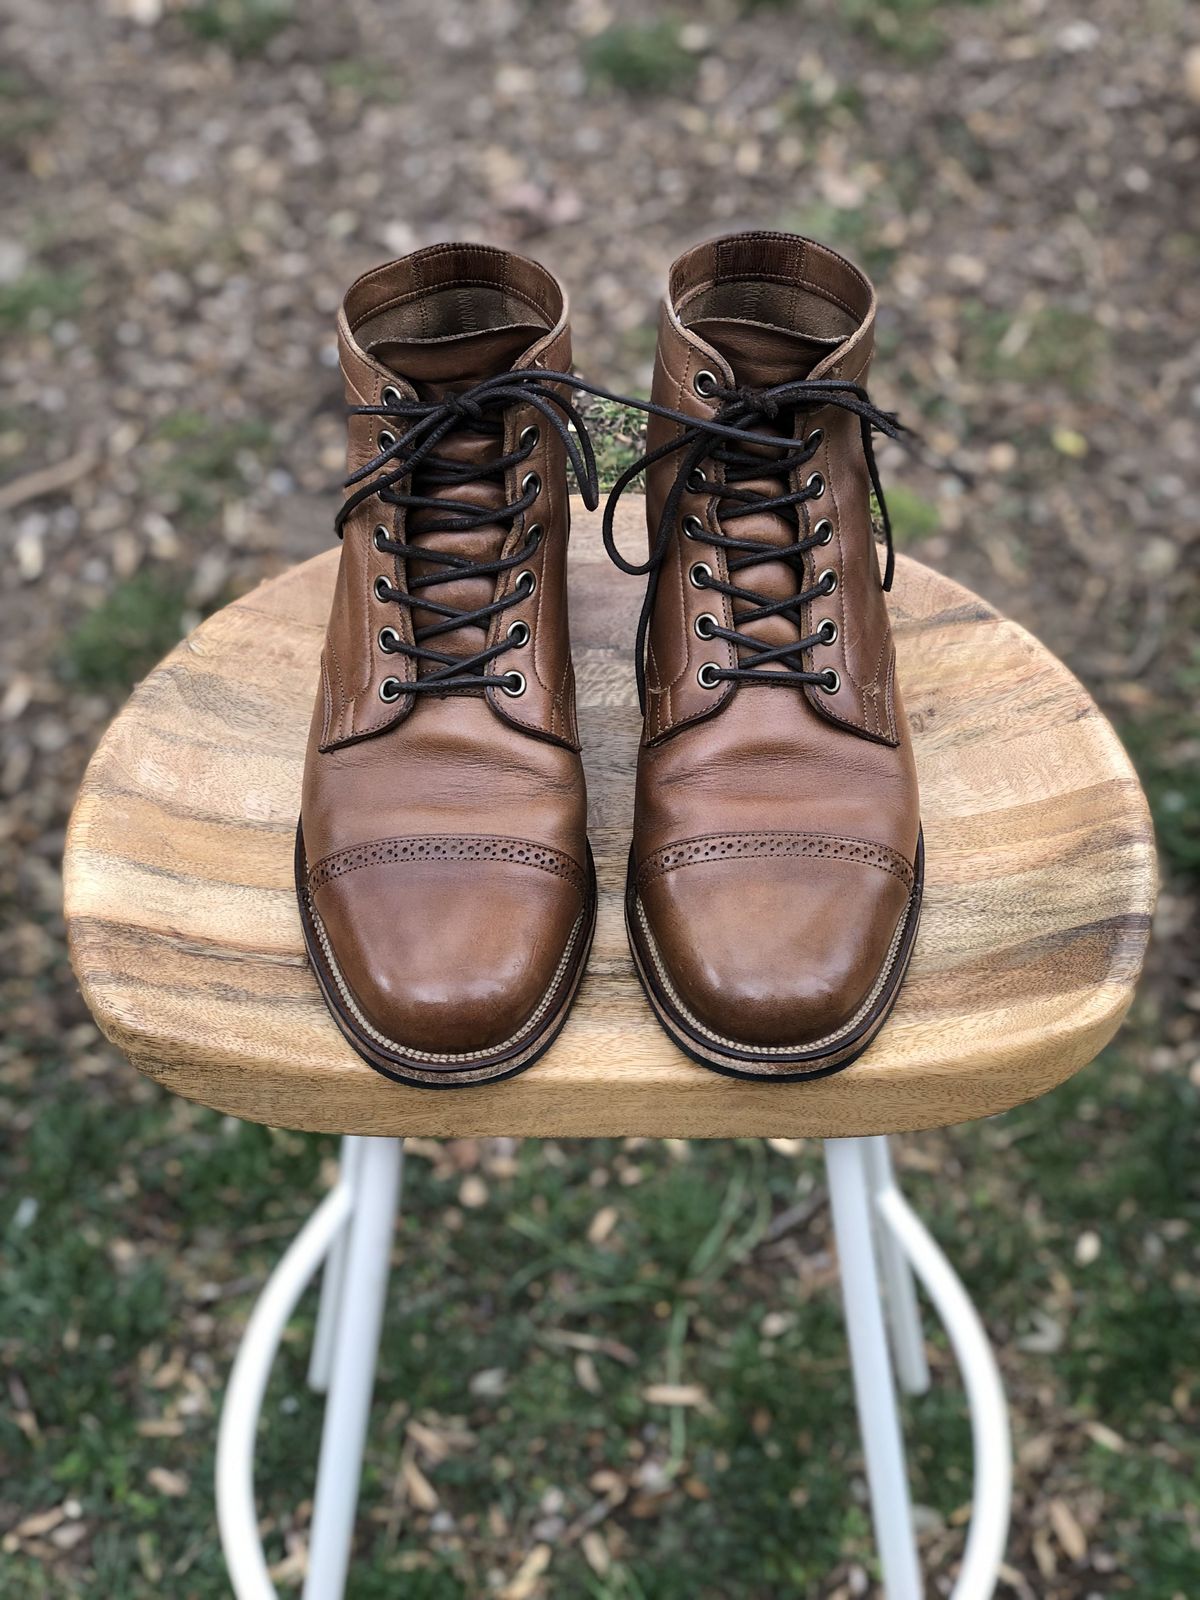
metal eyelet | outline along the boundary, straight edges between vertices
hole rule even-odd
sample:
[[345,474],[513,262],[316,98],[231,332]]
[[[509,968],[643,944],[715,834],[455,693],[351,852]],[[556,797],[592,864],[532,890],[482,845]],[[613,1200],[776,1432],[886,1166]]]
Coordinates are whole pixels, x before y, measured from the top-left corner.
[[828,518],[823,518],[816,523],[812,530],[813,537],[819,545],[828,545],[832,540],[834,531],[832,523]]
[[683,517],[682,530],[685,536],[690,539],[698,539],[704,536],[705,529],[703,524],[699,518],[693,515]]
[[373,532],[373,540],[375,548],[382,552],[384,549],[384,542],[390,540],[390,531],[385,525],[377,525]]
[[529,625],[524,621],[519,619],[511,623],[507,631],[507,639],[514,648],[521,648],[528,644],[531,635]]
[[702,398],[711,398],[714,394],[719,385],[717,376],[707,369],[703,369],[695,374],[693,381],[693,387],[696,394]]
[[825,569],[818,575],[817,584],[824,595],[830,595],[834,593],[838,585],[837,573],[832,569]]
[[715,663],[705,662],[699,668],[696,675],[699,685],[706,690],[711,690],[718,687],[720,680],[719,675],[720,669]]
[[379,697],[388,704],[397,700],[403,692],[403,684],[401,680],[393,676],[384,679],[379,686]]
[[838,627],[834,619],[826,618],[819,623],[817,629],[817,635],[821,643],[827,645],[832,645],[838,639]]
[[402,404],[404,398],[396,386],[388,385],[383,388],[381,395],[381,405],[388,407]]
[[397,440],[397,436],[389,430],[383,429],[377,434],[377,442],[378,448],[382,451],[386,451],[396,444]]
[[541,481],[539,475],[535,472],[528,472],[521,481],[521,491],[522,495],[530,493],[536,497],[541,488]]
[[540,439],[540,430],[537,425],[531,424],[525,427],[519,435],[518,442],[520,448],[530,450],[536,447]]
[[712,613],[702,613],[695,618],[694,629],[697,636],[704,640],[710,640],[714,635],[714,631],[719,624],[717,619]]
[[701,589],[708,586],[707,580],[711,580],[713,575],[711,567],[704,563],[694,563],[689,571],[689,580],[694,587]]
[[517,698],[524,694],[526,687],[526,679],[522,673],[514,669],[504,674],[503,679],[499,686],[504,693],[510,697]]
[[391,601],[392,587],[389,579],[381,574],[374,582],[374,592],[377,599],[383,602]]
[[815,451],[823,441],[824,437],[823,430],[817,426],[805,439],[804,444],[805,449]]
[[541,540],[544,532],[543,524],[539,523],[530,524],[530,526],[526,532],[526,540],[530,545],[531,551],[537,547]]
[[386,653],[393,653],[400,647],[401,639],[397,630],[391,627],[384,627],[378,632],[378,647]]
[[841,686],[840,674],[834,669],[827,669],[823,672],[821,686],[828,694],[836,694]]
[[533,595],[537,586],[537,577],[531,569],[524,569],[517,574],[514,586],[515,591],[520,593],[523,598],[527,598]]
[[821,498],[825,490],[825,481],[822,474],[818,472],[813,472],[806,481],[805,487],[810,498],[815,499]]
[[690,470],[686,482],[688,490],[694,493],[702,493],[707,487],[707,481],[702,468],[698,465]]

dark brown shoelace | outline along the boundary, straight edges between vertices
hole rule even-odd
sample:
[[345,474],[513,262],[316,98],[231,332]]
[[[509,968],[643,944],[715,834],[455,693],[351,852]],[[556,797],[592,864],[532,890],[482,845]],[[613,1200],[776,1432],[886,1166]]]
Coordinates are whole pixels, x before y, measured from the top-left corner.
[[[830,591],[823,579],[809,583],[804,569],[808,555],[833,537],[828,521],[812,519],[811,506],[825,491],[820,473],[812,473],[799,488],[767,493],[748,487],[751,480],[778,479],[784,484],[815,455],[822,438],[820,428],[794,439],[796,416],[832,404],[859,417],[864,453],[887,544],[884,589],[890,589],[895,569],[892,532],[873,450],[873,432],[896,438],[904,431],[896,417],[874,406],[861,386],[835,379],[800,379],[769,387],[722,387],[715,379],[706,393],[720,403],[713,419],[698,418],[636,398],[609,397],[678,424],[680,432],[625,470],[607,498],[602,536],[609,556],[624,573],[649,576],[637,633],[636,660],[639,702],[645,705],[645,647],[660,570],[678,520],[684,491],[713,496],[719,533],[693,517],[685,518],[683,531],[690,538],[725,552],[730,582],[721,581],[704,562],[692,566],[691,582],[742,603],[738,628],[724,628],[712,618],[704,637],[724,639],[738,647],[739,666],[707,666],[706,688],[731,680],[798,686],[816,684],[831,692],[837,687],[829,670],[806,670],[800,653],[830,641],[823,632],[804,635],[800,607]],[[680,456],[678,472],[664,505],[651,554],[646,562],[632,563],[616,548],[613,524],[616,503],[633,481],[651,465],[677,452]],[[748,586],[743,576],[761,563],[787,562],[796,570],[796,592],[776,601]],[[783,545],[738,536],[728,529],[738,518],[772,512],[785,518],[795,533],[791,542]],[[774,616],[784,616],[802,636],[782,646],[771,646],[743,630],[747,625]],[[721,477],[705,476],[705,460],[720,465]],[[778,420],[783,432],[762,432]]]
[[482,562],[424,542],[432,534],[463,533],[485,525],[512,525],[534,505],[540,486],[534,473],[525,474],[518,499],[498,506],[479,506],[452,496],[435,496],[433,489],[489,482],[503,485],[508,471],[528,460],[537,443],[536,428],[525,428],[516,448],[482,463],[463,463],[438,454],[438,447],[454,431],[503,439],[503,411],[515,404],[532,405],[560,437],[585,504],[594,510],[600,501],[594,453],[583,418],[567,396],[579,383],[572,375],[536,368],[497,374],[463,391],[432,400],[410,399],[394,387],[384,388],[381,405],[349,407],[350,414],[376,417],[395,426],[380,429],[377,453],[344,483],[351,491],[335,520],[339,538],[352,511],[368,500],[431,514],[411,539],[394,539],[386,525],[377,526],[372,537],[378,551],[433,568],[399,589],[383,578],[376,579],[376,597],[412,611],[418,607],[434,613],[440,620],[414,630],[411,644],[395,629],[382,630],[380,647],[418,663],[418,675],[398,685],[393,695],[495,687],[518,694],[520,674],[488,670],[500,655],[529,641],[528,626],[516,624],[494,644],[467,657],[440,650],[431,642],[444,633],[476,624],[486,627],[491,617],[527,599],[530,589],[519,585],[505,597],[476,608],[459,608],[438,600],[432,592],[437,586],[466,578],[495,577],[528,561],[543,537],[540,523],[528,526],[522,546],[510,555]]

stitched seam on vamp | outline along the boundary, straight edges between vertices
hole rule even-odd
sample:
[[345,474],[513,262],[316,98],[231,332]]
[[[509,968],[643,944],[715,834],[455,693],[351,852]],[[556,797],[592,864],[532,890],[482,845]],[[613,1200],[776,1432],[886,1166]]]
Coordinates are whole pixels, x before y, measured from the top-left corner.
[[308,870],[308,889],[313,895],[333,879],[364,867],[425,860],[456,861],[495,860],[533,867],[564,879],[583,892],[585,877],[579,866],[564,854],[545,847],[503,838],[420,836],[370,842],[331,853]]
[[815,859],[841,860],[876,867],[891,874],[910,888],[914,880],[913,870],[899,853],[871,841],[825,834],[766,833],[722,836],[708,836],[661,848],[650,855],[639,870],[637,880],[641,887],[679,867],[719,860],[788,856]]

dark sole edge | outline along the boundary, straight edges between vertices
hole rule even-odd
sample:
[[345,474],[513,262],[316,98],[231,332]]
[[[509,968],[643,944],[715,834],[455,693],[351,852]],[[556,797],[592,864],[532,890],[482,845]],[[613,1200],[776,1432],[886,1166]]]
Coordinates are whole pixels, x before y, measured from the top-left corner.
[[[907,907],[905,929],[885,986],[873,1010],[848,1039],[850,1050],[845,1054],[846,1044],[811,1058],[813,1064],[793,1070],[780,1070],[778,1058],[755,1057],[752,1046],[746,1046],[746,1069],[731,1065],[726,1055],[717,1060],[709,1054],[658,987],[650,964],[640,948],[635,915],[635,865],[631,848],[625,896],[625,915],[627,936],[639,982],[659,1022],[673,1042],[692,1061],[725,1077],[759,1083],[804,1081],[830,1076],[851,1066],[869,1048],[893,1009],[909,965],[918,930],[923,900],[924,874],[923,830],[919,828],[913,886]],[[783,1060],[784,1065],[804,1060],[803,1051]]]
[[[370,1067],[388,1080],[418,1089],[438,1090],[480,1087],[513,1078],[535,1064],[549,1049],[566,1023],[585,971],[595,931],[597,915],[597,881],[590,840],[587,844],[587,895],[584,908],[586,927],[573,963],[558,985],[564,990],[560,1005],[551,1013],[531,1046],[497,1057],[493,1069],[487,1061],[473,1063],[468,1069],[430,1068],[414,1060],[409,1071],[382,1056],[361,1036],[353,1020],[344,1013],[336,985],[327,971],[325,958],[310,919],[306,881],[307,867],[303,846],[302,823],[297,821],[294,865],[295,885],[306,952],[327,1009],[347,1042]],[[511,1062],[514,1053],[520,1058]]]

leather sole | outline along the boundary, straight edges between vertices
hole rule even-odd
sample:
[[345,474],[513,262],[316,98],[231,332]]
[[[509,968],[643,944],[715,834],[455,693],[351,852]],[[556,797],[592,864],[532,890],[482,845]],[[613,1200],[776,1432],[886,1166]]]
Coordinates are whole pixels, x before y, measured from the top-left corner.
[[306,950],[327,1007],[343,1036],[366,1064],[393,1081],[420,1088],[457,1088],[501,1081],[528,1069],[547,1051],[565,1023],[585,969],[595,929],[597,899],[595,866],[588,844],[586,901],[552,983],[533,1012],[536,1024],[526,1023],[513,1039],[494,1049],[434,1058],[425,1052],[410,1052],[381,1036],[361,1013],[351,989],[339,969],[307,886],[307,868],[301,823],[296,830],[295,881]]
[[912,893],[899,923],[888,956],[872,990],[855,1015],[843,1027],[825,1039],[796,1050],[762,1047],[722,1038],[687,1013],[680,998],[674,994],[663,961],[658,954],[636,892],[634,859],[631,851],[625,898],[626,929],[639,981],[662,1027],[677,1046],[696,1063],[728,1076],[755,1081],[791,1082],[826,1076],[845,1069],[867,1050],[890,1014],[909,964],[919,923],[924,879],[923,833],[919,831]]

